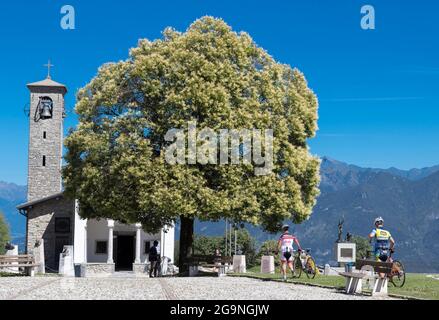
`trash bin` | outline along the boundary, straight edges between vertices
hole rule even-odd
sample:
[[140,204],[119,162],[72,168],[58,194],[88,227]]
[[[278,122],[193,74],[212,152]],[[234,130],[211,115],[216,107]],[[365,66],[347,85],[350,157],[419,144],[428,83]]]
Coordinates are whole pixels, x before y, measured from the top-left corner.
[[345,265],[345,272],[352,272],[353,268],[354,265],[352,263],[348,263],[346,264]]

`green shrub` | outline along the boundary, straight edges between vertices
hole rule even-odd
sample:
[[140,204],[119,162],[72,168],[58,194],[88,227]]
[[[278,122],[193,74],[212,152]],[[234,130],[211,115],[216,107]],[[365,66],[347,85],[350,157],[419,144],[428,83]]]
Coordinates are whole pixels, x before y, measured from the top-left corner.
[[0,211],[0,255],[2,255],[6,252],[5,247],[8,241],[10,241],[8,224],[7,225],[3,214]]

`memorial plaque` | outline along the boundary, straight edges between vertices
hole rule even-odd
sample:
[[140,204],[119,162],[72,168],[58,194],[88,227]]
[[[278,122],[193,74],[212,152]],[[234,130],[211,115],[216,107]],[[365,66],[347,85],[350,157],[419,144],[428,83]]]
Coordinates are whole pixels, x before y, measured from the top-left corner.
[[356,261],[356,244],[354,243],[336,243],[335,248],[335,257],[337,262],[342,263],[352,263]]

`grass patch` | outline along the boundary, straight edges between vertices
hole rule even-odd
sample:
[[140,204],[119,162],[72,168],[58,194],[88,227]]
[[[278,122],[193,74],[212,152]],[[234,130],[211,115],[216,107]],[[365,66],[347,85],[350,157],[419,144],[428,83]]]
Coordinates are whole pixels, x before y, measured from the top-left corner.
[[[301,278],[297,279],[291,278],[291,272],[288,278],[288,283],[307,284],[311,284],[339,289],[344,288],[345,284],[344,278],[339,276],[328,276],[318,275],[313,279],[308,279],[305,274],[302,274]],[[248,276],[254,278],[265,280],[281,280],[281,275],[277,267],[276,274],[264,274],[260,273],[260,267],[254,267],[247,270],[247,274],[237,274],[233,276]]]
[[3,277],[23,277],[24,275],[20,273],[12,273],[0,272],[0,278]]
[[[425,274],[407,274],[406,282],[403,288],[396,288],[390,284],[389,288],[389,292],[392,294],[408,296],[418,298],[432,300],[439,300],[439,280],[434,279]],[[439,275],[435,277],[439,279]]]
[[[396,288],[389,282],[389,293],[394,295],[410,297],[422,299],[435,300],[439,300],[439,280],[437,280],[432,277],[425,274],[406,274],[406,282],[403,288]],[[300,279],[292,279],[289,276],[288,283],[309,284],[340,289],[345,287],[345,279],[340,276],[328,276],[318,275],[312,280],[307,278],[303,273]],[[278,268],[276,269],[276,273],[272,275],[268,274],[260,274],[260,267],[254,267],[249,269],[247,274],[237,274],[233,276],[245,276],[265,280],[280,280],[281,276]],[[438,274],[435,278],[439,279],[439,275]]]

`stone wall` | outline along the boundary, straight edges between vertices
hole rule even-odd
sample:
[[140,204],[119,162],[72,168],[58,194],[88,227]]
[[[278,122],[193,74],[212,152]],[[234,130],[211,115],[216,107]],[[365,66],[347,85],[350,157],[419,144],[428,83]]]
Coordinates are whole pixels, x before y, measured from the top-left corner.
[[85,264],[81,264],[81,271],[80,273],[81,277],[107,277],[112,275],[115,271],[115,264],[101,263],[89,263]]
[[[31,92],[30,115],[29,119],[30,123],[28,166],[28,201],[32,201],[44,198],[62,192],[62,187],[61,169],[62,163],[63,129],[64,107],[64,95],[65,89],[53,87],[33,87]],[[53,117],[50,119],[35,121],[34,117],[41,97],[49,97],[53,102]],[[46,157],[45,166],[43,166],[43,157]]]
[[[46,267],[52,270],[58,270],[58,259],[64,245],[73,245],[74,218],[75,206],[75,201],[61,197],[58,199],[52,199],[38,204],[28,209],[27,232],[27,252],[33,255],[36,242],[42,239],[44,240],[44,251]],[[56,232],[55,227],[56,218],[70,218],[70,232]]]

